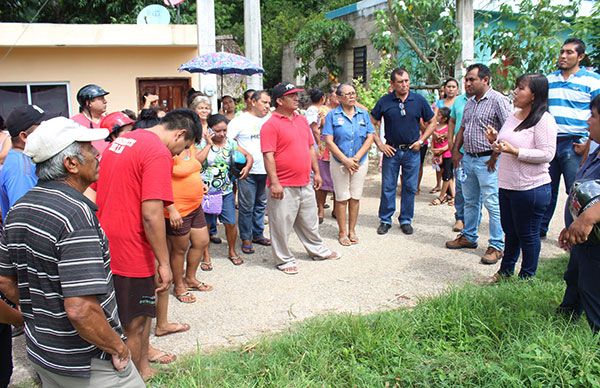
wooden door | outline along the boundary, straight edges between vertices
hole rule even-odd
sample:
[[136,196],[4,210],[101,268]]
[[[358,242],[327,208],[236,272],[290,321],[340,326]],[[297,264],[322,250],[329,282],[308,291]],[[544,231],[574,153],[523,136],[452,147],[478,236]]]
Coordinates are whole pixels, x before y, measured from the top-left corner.
[[190,88],[190,78],[137,78],[138,109],[143,108],[144,99],[143,97],[144,93],[149,93],[159,95],[159,104],[160,108],[168,112],[168,111],[179,108],[185,107],[185,97],[187,92]]

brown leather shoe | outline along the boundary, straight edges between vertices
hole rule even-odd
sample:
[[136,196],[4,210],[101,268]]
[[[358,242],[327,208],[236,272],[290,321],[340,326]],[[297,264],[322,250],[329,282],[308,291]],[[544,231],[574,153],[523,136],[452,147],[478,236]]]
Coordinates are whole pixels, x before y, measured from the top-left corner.
[[490,246],[491,247],[488,247],[484,255],[482,256],[481,261],[482,264],[489,264],[487,265],[496,264],[503,256],[503,251],[497,249]]
[[452,229],[455,232],[462,232],[462,231],[464,228],[464,224],[462,220],[456,220],[456,221]]
[[465,237],[461,234],[459,235],[458,235],[456,239],[449,241],[446,242],[446,248],[451,249],[457,249],[468,248],[472,249],[477,248],[477,243],[471,242]]

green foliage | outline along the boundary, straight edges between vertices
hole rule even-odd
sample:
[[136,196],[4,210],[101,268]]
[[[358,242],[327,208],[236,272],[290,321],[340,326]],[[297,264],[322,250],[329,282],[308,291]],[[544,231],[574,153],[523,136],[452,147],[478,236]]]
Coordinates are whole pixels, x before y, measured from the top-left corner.
[[560,302],[565,285],[561,276],[567,262],[564,258],[541,262],[538,278],[527,281],[510,280],[495,286],[466,285],[453,289],[441,296],[423,300],[412,310],[403,309],[360,316],[346,314],[316,318],[299,325],[287,333],[246,345],[240,351],[228,350],[209,355],[195,355],[185,358],[166,368],[151,382],[151,386],[178,387],[219,386],[226,387],[250,386],[254,387],[363,386],[519,387],[568,386],[599,387],[600,351],[598,347],[598,337],[594,336],[585,321],[569,322],[555,315],[554,308]]
[[[376,18],[376,28],[371,38],[374,46],[384,54],[391,54],[393,58],[397,58],[396,66],[402,66],[408,70],[412,78],[420,83],[439,85],[447,78],[454,74],[454,63],[460,51],[459,32],[455,24],[455,0],[401,0],[388,2],[388,8],[377,13]],[[417,46],[418,52],[411,46],[412,42]]]
[[[354,31],[350,24],[341,20],[330,20],[325,18],[322,13],[306,23],[299,32],[296,38],[295,53],[301,61],[300,67],[296,69],[296,73],[308,77],[305,85],[312,86],[321,86],[329,80],[335,80],[340,74],[342,69],[338,62],[338,58],[340,51],[345,45],[354,35]],[[311,69],[313,66],[317,73],[311,74]]]
[[579,6],[579,1],[574,1],[569,6],[553,5],[551,0],[521,0],[515,12],[509,4],[500,5],[500,11],[497,16],[487,15],[487,23],[496,22],[491,32],[480,31],[478,37],[481,49],[490,51],[493,56],[490,66],[493,76],[494,87],[501,91],[507,91],[513,88],[515,79],[521,74],[539,72],[546,74],[556,69],[556,61],[562,41],[556,32],[569,28]]
[[583,40],[586,41],[587,49],[586,49],[588,61],[585,61],[585,65],[594,67],[598,73],[600,70],[600,2],[597,1],[594,6],[592,14],[586,17],[579,17],[573,25],[574,36],[587,37],[589,38]]
[[391,59],[391,55],[387,54],[386,56],[382,57],[378,65],[376,66],[369,62],[368,66],[372,68],[370,80],[367,87],[360,79],[355,79],[353,83],[358,96],[357,98],[359,102],[370,110],[374,107],[379,98],[388,92],[390,85],[390,74],[394,67],[393,61]]

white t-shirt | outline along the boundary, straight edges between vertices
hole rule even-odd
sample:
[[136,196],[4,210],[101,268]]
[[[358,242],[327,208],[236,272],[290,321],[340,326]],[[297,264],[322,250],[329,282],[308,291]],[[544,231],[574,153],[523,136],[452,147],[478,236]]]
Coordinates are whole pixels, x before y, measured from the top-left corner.
[[263,124],[265,122],[270,118],[270,114],[262,118],[260,118],[248,112],[243,112],[243,113],[231,120],[227,129],[227,137],[236,140],[240,146],[251,154],[254,160],[253,165],[250,171],[251,174],[266,174],[263,159],[263,155],[261,151],[260,136],[260,131]]
[[318,123],[319,121],[319,108],[313,105],[311,105],[306,111],[304,114],[310,126],[314,123]]

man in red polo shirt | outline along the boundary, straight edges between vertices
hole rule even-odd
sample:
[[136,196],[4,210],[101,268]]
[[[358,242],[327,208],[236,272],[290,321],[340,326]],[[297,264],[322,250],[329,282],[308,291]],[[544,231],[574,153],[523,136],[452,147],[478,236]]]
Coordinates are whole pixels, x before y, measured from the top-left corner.
[[[201,135],[201,125],[198,117],[192,110],[178,109],[167,113],[155,127],[129,132],[115,139],[101,156],[99,178],[95,186],[99,220],[109,240],[111,255],[111,265],[120,320],[123,325],[133,360],[142,377],[147,380],[155,373],[148,363],[149,336],[151,318],[156,315],[155,272],[158,279],[158,292],[168,289],[172,279],[167,244],[163,209],[173,202],[171,181],[173,157],[192,145]],[[159,264],[155,269],[155,259]]]
[[[277,268],[287,274],[298,274],[297,262],[288,246],[288,239],[293,228],[300,240],[311,257],[316,260],[338,259],[342,256],[325,246],[319,234],[317,208],[314,190],[320,187],[322,182],[318,167],[313,137],[307,120],[297,112],[299,103],[298,94],[302,90],[289,83],[275,85],[272,94],[272,99],[276,108],[271,117],[261,128],[261,149],[263,153],[265,167],[268,177],[268,211],[270,222],[270,232],[274,256],[280,263]],[[311,168],[314,173],[314,189],[310,177]]]

